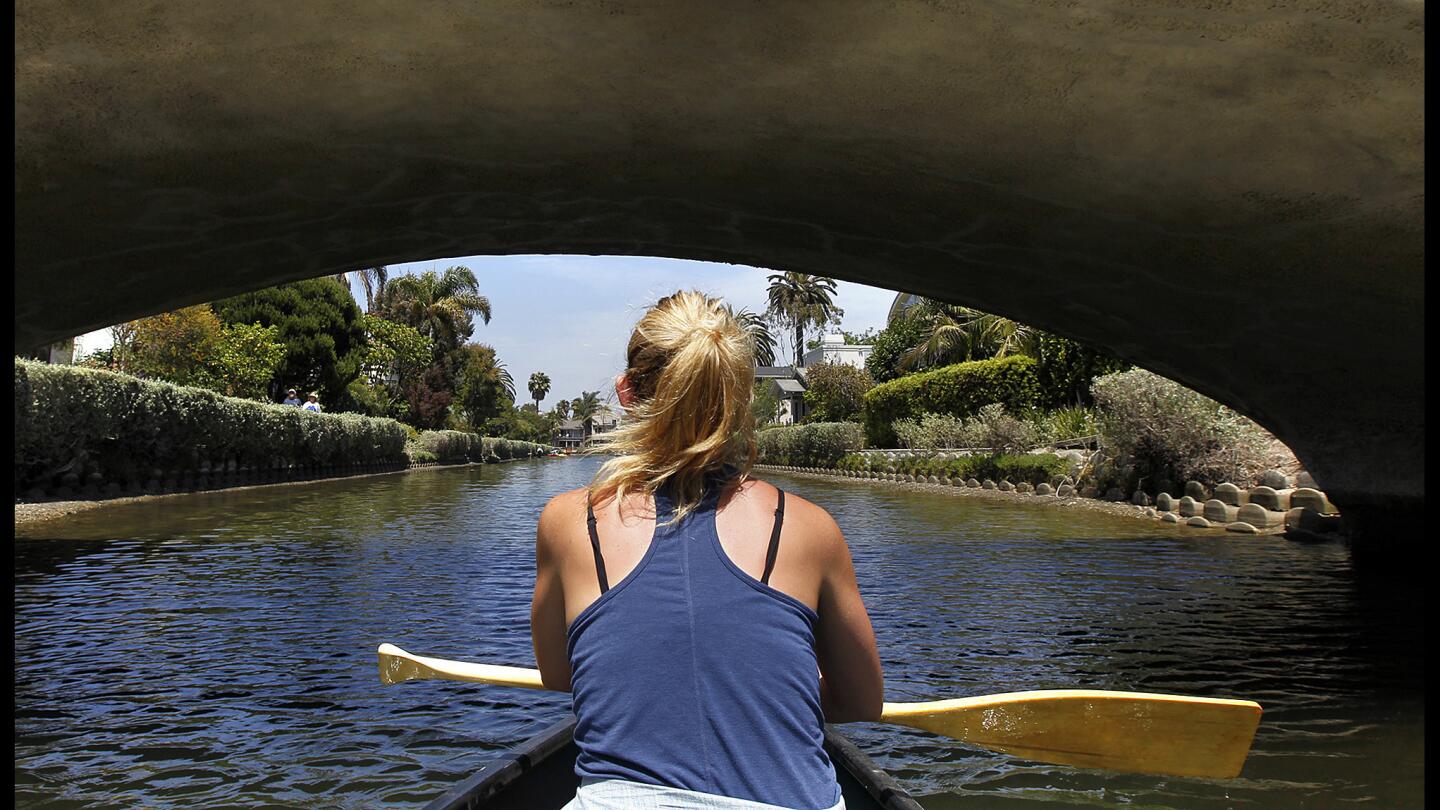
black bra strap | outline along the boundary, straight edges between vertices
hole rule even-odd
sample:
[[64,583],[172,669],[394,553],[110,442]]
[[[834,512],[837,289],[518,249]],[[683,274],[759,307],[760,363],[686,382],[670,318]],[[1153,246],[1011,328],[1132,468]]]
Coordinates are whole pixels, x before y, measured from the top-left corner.
[[779,498],[775,514],[775,519],[767,553],[765,566],[761,582],[767,585],[776,560],[784,514],[784,491],[777,488]]
[[601,593],[603,594],[609,590],[608,580],[602,554],[601,553],[595,518],[592,506],[587,495],[587,526],[594,556]]

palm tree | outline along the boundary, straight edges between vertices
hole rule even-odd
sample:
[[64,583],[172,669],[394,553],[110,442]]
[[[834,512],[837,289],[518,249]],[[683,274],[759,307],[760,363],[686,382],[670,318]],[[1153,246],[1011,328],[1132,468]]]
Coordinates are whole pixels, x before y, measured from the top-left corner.
[[599,391],[587,391],[582,393],[581,397],[572,401],[573,417],[582,421],[584,428],[584,434],[587,439],[590,435],[593,425],[593,418],[600,411],[602,404],[599,398]]
[[776,342],[763,315],[751,312],[747,309],[743,309],[734,316],[751,339],[754,351],[754,361],[757,366],[773,366],[775,362],[775,354]]
[[479,293],[478,283],[473,272],[465,266],[448,267],[441,275],[429,270],[420,275],[406,275],[386,283],[381,307],[397,320],[413,327],[433,339],[437,358],[458,347],[473,334],[472,316],[478,314],[487,325],[491,318],[490,301]]
[[551,387],[551,380],[544,372],[534,372],[530,377],[528,383],[528,388],[532,398],[536,405],[536,411],[539,412],[540,402],[544,399]]
[[508,400],[513,403],[515,395],[515,384],[512,376],[502,361],[496,360],[496,367],[498,374],[498,381]]
[[954,305],[931,299],[923,299],[920,303],[906,309],[901,317],[924,321],[928,327],[921,341],[902,356],[899,367],[906,369],[929,367],[984,358],[1000,358],[1013,353],[1033,353],[1041,334],[1040,330],[1006,318],[959,305]]
[[1042,331],[1035,328],[1001,316],[982,312],[976,312],[967,325],[976,346],[994,350],[990,354],[997,359],[1014,353],[1034,354]]
[[835,280],[826,277],[788,271],[769,276],[767,317],[776,325],[794,330],[794,351],[795,365],[800,367],[806,331],[840,319],[844,311],[835,305],[831,297],[837,294]]
[[562,399],[554,405],[554,409],[557,415],[563,420],[569,419],[571,411],[571,401]]
[[385,265],[360,269],[357,273],[366,296],[366,312],[373,312],[376,306],[383,298],[388,278],[388,271]]

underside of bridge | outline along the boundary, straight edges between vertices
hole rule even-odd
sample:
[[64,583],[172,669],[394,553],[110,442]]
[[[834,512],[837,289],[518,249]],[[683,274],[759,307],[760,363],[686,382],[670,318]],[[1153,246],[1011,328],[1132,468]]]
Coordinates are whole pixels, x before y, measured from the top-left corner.
[[22,0],[16,10],[16,349],[266,285],[378,264],[472,254],[561,253],[673,256],[817,273],[961,302],[1096,344],[1201,391],[1258,420],[1291,446],[1371,547],[1383,546],[1423,508],[1423,4],[1406,0],[1302,0],[892,3],[459,2],[417,4],[368,0],[261,5],[212,1],[91,4]]

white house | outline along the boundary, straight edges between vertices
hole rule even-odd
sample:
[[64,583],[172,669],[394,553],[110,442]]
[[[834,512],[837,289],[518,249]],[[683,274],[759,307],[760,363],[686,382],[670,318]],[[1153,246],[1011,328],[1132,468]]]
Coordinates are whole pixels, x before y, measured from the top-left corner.
[[565,419],[558,424],[551,440],[556,446],[566,449],[578,449],[591,441],[595,435],[615,430],[620,424],[623,414],[621,410],[609,404],[603,404],[591,418],[588,433],[583,420],[575,419]]
[[802,358],[802,367],[807,367],[822,363],[843,363],[864,369],[865,361],[873,349],[873,345],[867,344],[847,345],[842,334],[824,334],[821,340],[821,344],[805,353]]

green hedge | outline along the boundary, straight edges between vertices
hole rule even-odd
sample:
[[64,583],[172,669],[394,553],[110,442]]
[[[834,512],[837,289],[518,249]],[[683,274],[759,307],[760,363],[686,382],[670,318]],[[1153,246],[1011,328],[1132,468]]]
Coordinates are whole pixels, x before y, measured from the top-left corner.
[[833,466],[849,450],[863,447],[863,431],[859,424],[847,422],[832,422],[766,428],[757,433],[758,459],[760,463],[780,465]]
[[950,459],[936,457],[914,456],[891,459],[875,455],[849,454],[835,464],[837,469],[859,471],[887,472],[967,479],[972,477],[981,480],[988,478],[997,482],[1007,480],[1014,484],[1025,482],[1036,484],[1044,482],[1051,483],[1071,470],[1069,463],[1055,454],[1010,454],[976,455]]
[[893,447],[897,441],[892,425],[896,420],[916,417],[925,413],[943,414],[963,418],[976,414],[985,404],[1000,403],[1013,414],[1038,405],[1041,395],[1035,360],[1022,354],[1005,358],[968,362],[907,376],[875,386],[865,396],[863,419],[866,438],[874,447]]
[[460,431],[443,430],[422,432],[410,443],[412,460],[422,460],[415,449],[428,455],[424,460],[436,460],[449,463],[467,462],[488,463],[519,458],[528,458],[542,455],[550,450],[547,446],[535,443],[501,438],[483,437],[478,434]]
[[403,463],[406,435],[396,421],[349,414],[319,414],[292,407],[221,396],[211,391],[143,380],[107,371],[15,360],[15,478],[17,489],[51,486],[57,477],[72,472],[82,479],[95,472],[108,481],[142,482],[156,477],[201,471],[206,467],[234,463],[237,468],[268,469],[278,465],[312,466],[345,463]]
[[151,479],[182,475],[221,465],[258,470],[292,466],[308,467],[347,464],[402,464],[408,461],[495,461],[536,456],[549,451],[544,445],[449,431],[419,433],[410,441],[406,426],[393,420],[350,414],[313,413],[299,408],[222,396],[207,390],[173,385],[95,369],[15,360],[15,482],[17,493],[33,487],[52,488],[65,474],[74,473],[82,483],[91,472],[108,482],[143,483]]

